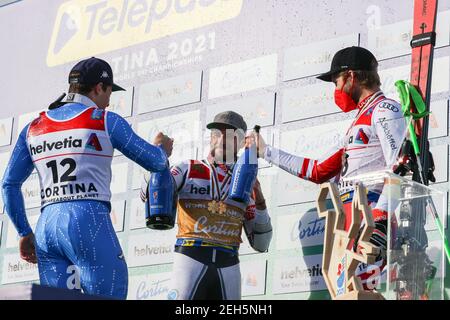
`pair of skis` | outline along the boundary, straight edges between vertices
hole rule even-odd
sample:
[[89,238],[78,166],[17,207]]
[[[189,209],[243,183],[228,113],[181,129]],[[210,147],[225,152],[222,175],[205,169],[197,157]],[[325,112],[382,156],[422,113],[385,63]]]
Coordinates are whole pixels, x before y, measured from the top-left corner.
[[[415,131],[419,139],[419,150],[417,150],[419,175],[415,179],[425,185],[429,183],[430,174],[434,168],[430,164],[428,137],[428,131],[429,117],[432,77],[433,58],[436,35],[435,31],[437,11],[437,0],[415,0],[414,7],[413,37],[411,41],[412,53],[410,82],[420,95],[424,104],[425,110],[422,109],[418,100],[413,97],[413,101],[410,112],[423,117],[415,121]],[[410,139],[414,139],[412,135]]]
[[[413,36],[411,41],[412,53],[410,82],[400,80],[395,83],[400,94],[403,112],[406,117],[414,121],[409,123],[410,140],[408,153],[412,153],[410,161],[406,167],[406,171],[412,170],[414,181],[427,185],[435,180],[433,173],[434,169],[433,157],[429,151],[428,131],[433,61],[433,56],[436,37],[435,31],[437,10],[437,0],[414,0],[414,9]],[[400,212],[400,222],[406,222],[405,227],[399,226],[399,235],[396,239],[398,253],[396,257],[397,262],[404,271],[400,273],[397,279],[397,299],[428,299],[429,289],[435,275],[436,269],[426,255],[425,250],[428,245],[428,240],[424,229],[426,208],[430,209],[440,233],[444,241],[444,251],[450,263],[450,252],[443,226],[430,195],[424,199],[413,199],[402,204],[404,210]],[[405,173],[405,168],[399,171]]]
[[402,154],[412,155],[412,159],[407,159],[412,163],[406,164],[406,168],[399,169],[399,172],[405,173],[410,170],[413,171],[413,180],[425,185],[434,180],[433,172],[434,166],[429,152],[428,135],[428,130],[432,76],[433,56],[436,37],[435,29],[437,10],[437,0],[414,0],[413,37],[411,41],[412,52],[410,82],[399,80],[395,84],[399,92],[402,106],[402,110],[405,117],[414,120],[414,123],[409,121],[410,145]]

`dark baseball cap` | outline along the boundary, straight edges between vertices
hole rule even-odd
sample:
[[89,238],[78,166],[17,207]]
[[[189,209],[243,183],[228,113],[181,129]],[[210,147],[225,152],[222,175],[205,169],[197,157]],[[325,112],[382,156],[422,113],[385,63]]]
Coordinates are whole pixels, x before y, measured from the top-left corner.
[[247,125],[242,116],[239,114],[233,111],[227,111],[219,113],[214,117],[214,121],[208,124],[207,123],[207,128],[210,129],[217,128],[221,126],[223,126],[230,127],[236,130],[239,129],[243,130],[245,132],[247,129]]
[[342,71],[351,70],[355,70],[376,71],[378,66],[378,62],[372,53],[368,50],[364,48],[355,46],[351,46],[340,50],[335,54],[332,60],[330,71],[329,71],[318,76],[317,78],[324,81],[331,82],[332,80],[332,76]]
[[117,85],[113,81],[113,74],[111,66],[105,61],[99,58],[91,57],[91,58],[83,60],[79,62],[74,66],[70,72],[69,77],[69,84],[78,83],[80,84],[95,85],[101,82],[107,85],[112,85],[112,91],[124,91],[126,90]]

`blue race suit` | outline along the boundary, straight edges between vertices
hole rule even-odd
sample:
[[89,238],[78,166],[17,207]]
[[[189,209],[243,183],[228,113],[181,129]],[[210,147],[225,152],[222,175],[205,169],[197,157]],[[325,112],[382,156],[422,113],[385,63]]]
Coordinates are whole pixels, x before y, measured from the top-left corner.
[[[50,202],[42,205],[41,214],[35,231],[36,247],[40,280],[42,285],[79,290],[83,289],[85,293],[125,299],[127,295],[128,279],[127,266],[110,217],[110,170],[111,154],[108,168],[90,168],[105,172],[105,178],[100,183],[107,192],[98,201],[90,198],[76,200],[54,199]],[[104,132],[109,145],[123,153],[128,158],[150,171],[161,171],[167,168],[167,157],[161,149],[150,144],[135,134],[125,119],[112,112],[106,112],[96,108],[95,104],[87,97],[77,94],[72,96],[72,102],[43,114],[24,128],[19,136],[5,172],[2,186],[5,209],[20,236],[26,236],[32,232],[26,216],[24,200],[21,190],[22,185],[36,166],[42,187],[46,172],[41,172],[33,155],[42,149],[31,147],[28,134],[31,126],[44,117],[55,122],[68,121],[81,114],[85,114],[94,119],[99,115],[104,117]],[[77,155],[79,162],[89,161],[89,153],[85,150]],[[41,189],[41,199],[45,196]],[[56,135],[64,134],[60,130]],[[55,145],[61,147],[62,143]]]

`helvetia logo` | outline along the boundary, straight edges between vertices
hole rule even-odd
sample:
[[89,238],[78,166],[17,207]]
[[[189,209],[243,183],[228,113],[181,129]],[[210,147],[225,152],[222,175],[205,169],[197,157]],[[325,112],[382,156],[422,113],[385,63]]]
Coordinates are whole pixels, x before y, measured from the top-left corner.
[[96,134],[94,133],[92,133],[89,137],[87,142],[86,144],[86,148],[97,151],[101,151],[103,150],[101,146],[100,142]]
[[241,11],[243,0],[102,0],[73,0],[62,4],[59,8],[56,17],[47,55],[47,66],[54,66],[66,63],[90,56],[99,54],[191,30],[231,19],[239,15]]
[[80,139],[72,139],[72,136],[68,137],[67,139],[67,137],[62,140],[57,141],[49,142],[45,140],[40,144],[38,145],[29,145],[31,155],[36,155],[44,152],[50,152],[54,150],[57,150],[71,148],[81,148],[82,146],[82,140]]

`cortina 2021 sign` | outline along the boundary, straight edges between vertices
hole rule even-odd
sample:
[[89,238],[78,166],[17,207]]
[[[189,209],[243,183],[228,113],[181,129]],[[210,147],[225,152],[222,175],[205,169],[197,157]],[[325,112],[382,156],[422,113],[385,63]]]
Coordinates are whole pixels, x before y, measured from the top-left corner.
[[234,18],[240,14],[243,1],[239,0],[106,0],[102,1],[86,0],[67,1],[60,6],[57,13],[47,56],[47,65],[51,67],[80,59],[86,57],[127,47],[133,45],[213,24]]

